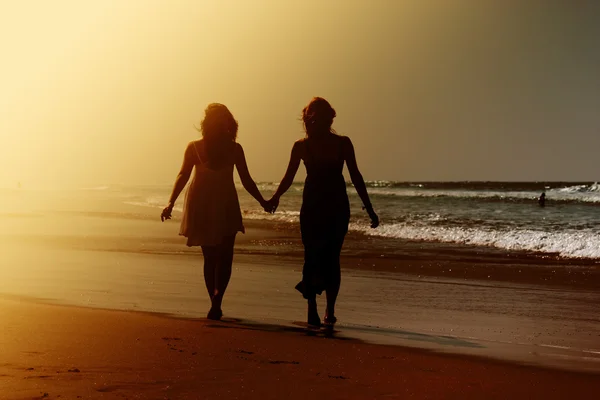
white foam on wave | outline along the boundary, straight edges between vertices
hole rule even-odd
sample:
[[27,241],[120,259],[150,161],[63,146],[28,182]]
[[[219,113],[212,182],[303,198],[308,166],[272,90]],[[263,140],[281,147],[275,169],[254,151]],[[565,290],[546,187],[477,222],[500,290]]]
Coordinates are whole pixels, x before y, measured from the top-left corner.
[[[600,233],[589,228],[578,230],[565,230],[566,226],[554,233],[541,230],[504,227],[499,228],[444,226],[443,222],[447,220],[447,216],[437,213],[413,214],[401,222],[384,224],[375,230],[370,229],[367,220],[352,223],[349,229],[372,235],[403,239],[432,241],[480,246],[490,246],[510,250],[524,250],[558,255],[569,258],[583,258],[600,259]],[[280,208],[276,214],[268,214],[261,209],[243,205],[242,209],[245,219],[262,220],[292,223],[299,222],[299,211],[290,211]],[[162,209],[169,198],[165,195],[159,195],[125,201],[129,205]],[[174,209],[179,212],[183,211],[181,202]]]
[[[262,192],[266,195],[268,193],[274,193],[279,187],[280,183],[266,182],[257,183],[257,186],[261,192]],[[304,187],[304,182],[295,182],[288,188],[288,192],[302,192]],[[236,182],[235,185],[238,190],[244,190],[242,182]]]
[[529,200],[537,198],[539,194],[524,191],[520,192],[514,191],[510,192],[504,191],[483,191],[461,190],[414,189],[402,188],[388,188],[382,189],[378,188],[369,189],[369,194],[373,194],[408,197],[442,197],[465,198],[479,198],[518,199],[525,199]]
[[[297,222],[299,219],[300,211],[291,211],[279,210],[274,214],[267,213],[262,210],[243,210],[242,210],[244,218],[256,220],[267,220],[285,222]],[[140,207],[163,209],[168,201],[168,197],[164,196],[151,196],[142,201],[125,201],[124,204]],[[183,212],[183,204],[179,204],[174,207],[174,211]]]
[[510,250],[518,250],[557,254],[563,257],[572,258],[581,258],[600,259],[600,234],[590,231],[579,231],[552,233],[532,230],[491,230],[471,228],[446,227],[436,226],[420,226],[402,223],[389,224],[385,224],[374,230],[367,227],[363,224],[351,224],[351,229],[371,235],[405,239],[443,242],[482,246],[490,246]]
[[282,222],[286,222],[291,223],[298,222],[300,213],[299,211],[287,211],[279,210],[274,214],[270,214],[263,211],[252,211],[244,211],[244,218],[255,220],[268,220]]
[[[369,188],[369,194],[405,197],[437,197],[460,198],[488,199],[509,200],[526,200],[535,201],[539,196],[541,192],[523,191],[494,191],[488,190],[484,191],[466,190],[447,190],[425,189],[393,188]],[[576,187],[571,187],[559,189],[551,189],[547,191],[547,201],[563,201],[593,203],[600,203],[600,185],[596,184],[589,186],[583,185]]]
[[562,188],[552,189],[548,192],[571,193],[591,193],[600,192],[600,183],[596,182],[590,185],[576,185]]

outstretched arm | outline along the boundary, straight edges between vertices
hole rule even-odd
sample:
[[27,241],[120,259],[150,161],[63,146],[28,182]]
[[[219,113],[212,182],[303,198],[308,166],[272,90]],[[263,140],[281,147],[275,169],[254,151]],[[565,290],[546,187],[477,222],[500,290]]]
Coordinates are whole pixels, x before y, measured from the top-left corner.
[[174,186],[167,206],[163,211],[161,215],[161,220],[163,221],[171,218],[172,210],[177,199],[189,180],[194,164],[193,160],[194,154],[193,143],[190,143],[186,149],[183,162],[179,173],[176,178]]
[[372,222],[371,227],[374,228],[379,225],[379,219],[377,215],[374,211],[370,201],[365,182],[358,168],[353,145],[349,138],[345,137],[344,140],[343,152],[347,167],[350,174],[351,180],[357,192],[363,203],[364,207],[367,211]]
[[301,160],[300,151],[300,143],[296,142],[293,147],[292,150],[289,163],[285,174],[276,192],[273,196],[272,200],[278,202],[280,197],[289,189],[292,184],[298,169]]
[[266,202],[263,197],[256,185],[249,172],[244,152],[242,146],[238,144],[236,147],[236,153],[235,164],[241,181],[243,186],[247,192],[255,198],[261,205],[264,209],[266,206]]

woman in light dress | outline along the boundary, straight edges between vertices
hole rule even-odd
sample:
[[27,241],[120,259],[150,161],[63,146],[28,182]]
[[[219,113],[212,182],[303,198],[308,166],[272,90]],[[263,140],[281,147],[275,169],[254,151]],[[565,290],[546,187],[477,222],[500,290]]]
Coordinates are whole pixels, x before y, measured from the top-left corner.
[[168,205],[162,212],[161,220],[170,219],[175,202],[186,185],[195,167],[195,173],[186,195],[180,234],[186,237],[188,246],[201,246],[204,257],[204,277],[211,303],[207,318],[219,321],[223,315],[221,307],[224,295],[231,276],[235,239],[237,232],[244,232],[239,202],[233,178],[234,165],[237,170],[244,188],[267,210],[268,204],[264,199],[250,175],[242,146],[236,142],[238,123],[225,105],[214,103],[206,107],[204,119],[201,124],[202,139],[190,142],[185,151],[183,164],[176,180]]

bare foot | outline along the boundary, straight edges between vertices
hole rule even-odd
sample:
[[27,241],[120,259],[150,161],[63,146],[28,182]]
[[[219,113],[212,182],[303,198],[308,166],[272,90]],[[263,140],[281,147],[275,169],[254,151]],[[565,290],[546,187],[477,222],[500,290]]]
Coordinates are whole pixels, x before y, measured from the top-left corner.
[[332,326],[337,322],[337,318],[335,317],[333,313],[326,312],[326,314],[324,320],[324,324],[327,325]]
[[308,325],[316,327],[320,327],[321,326],[321,322],[319,314],[318,314],[316,302],[309,302],[308,309],[308,317],[307,321]]
[[207,315],[207,319],[214,320],[219,320],[221,319],[223,314],[221,309],[213,308],[211,308]]

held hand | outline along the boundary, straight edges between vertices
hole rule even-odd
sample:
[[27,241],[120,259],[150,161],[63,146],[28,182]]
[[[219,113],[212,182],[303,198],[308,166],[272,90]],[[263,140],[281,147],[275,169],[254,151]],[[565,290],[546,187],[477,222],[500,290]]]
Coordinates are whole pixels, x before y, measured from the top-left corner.
[[267,201],[263,199],[263,200],[260,201],[260,204],[264,211],[268,213],[271,213],[272,211],[272,207],[270,203],[270,201]]
[[278,207],[279,203],[279,197],[276,197],[274,196],[267,202],[269,206],[268,207],[268,211],[266,207],[265,210],[266,211],[270,213],[275,213]]
[[370,216],[371,220],[371,228],[374,229],[378,227],[380,223],[379,218],[373,211],[373,215]]
[[167,220],[171,219],[171,217],[173,206],[174,205],[170,204],[168,206],[164,208],[161,214],[161,220],[163,223],[166,219]]
[[373,228],[373,229],[378,227],[380,222],[379,219],[378,215],[375,213],[372,207],[367,207],[369,208],[366,208],[368,214],[371,220],[371,228]]

